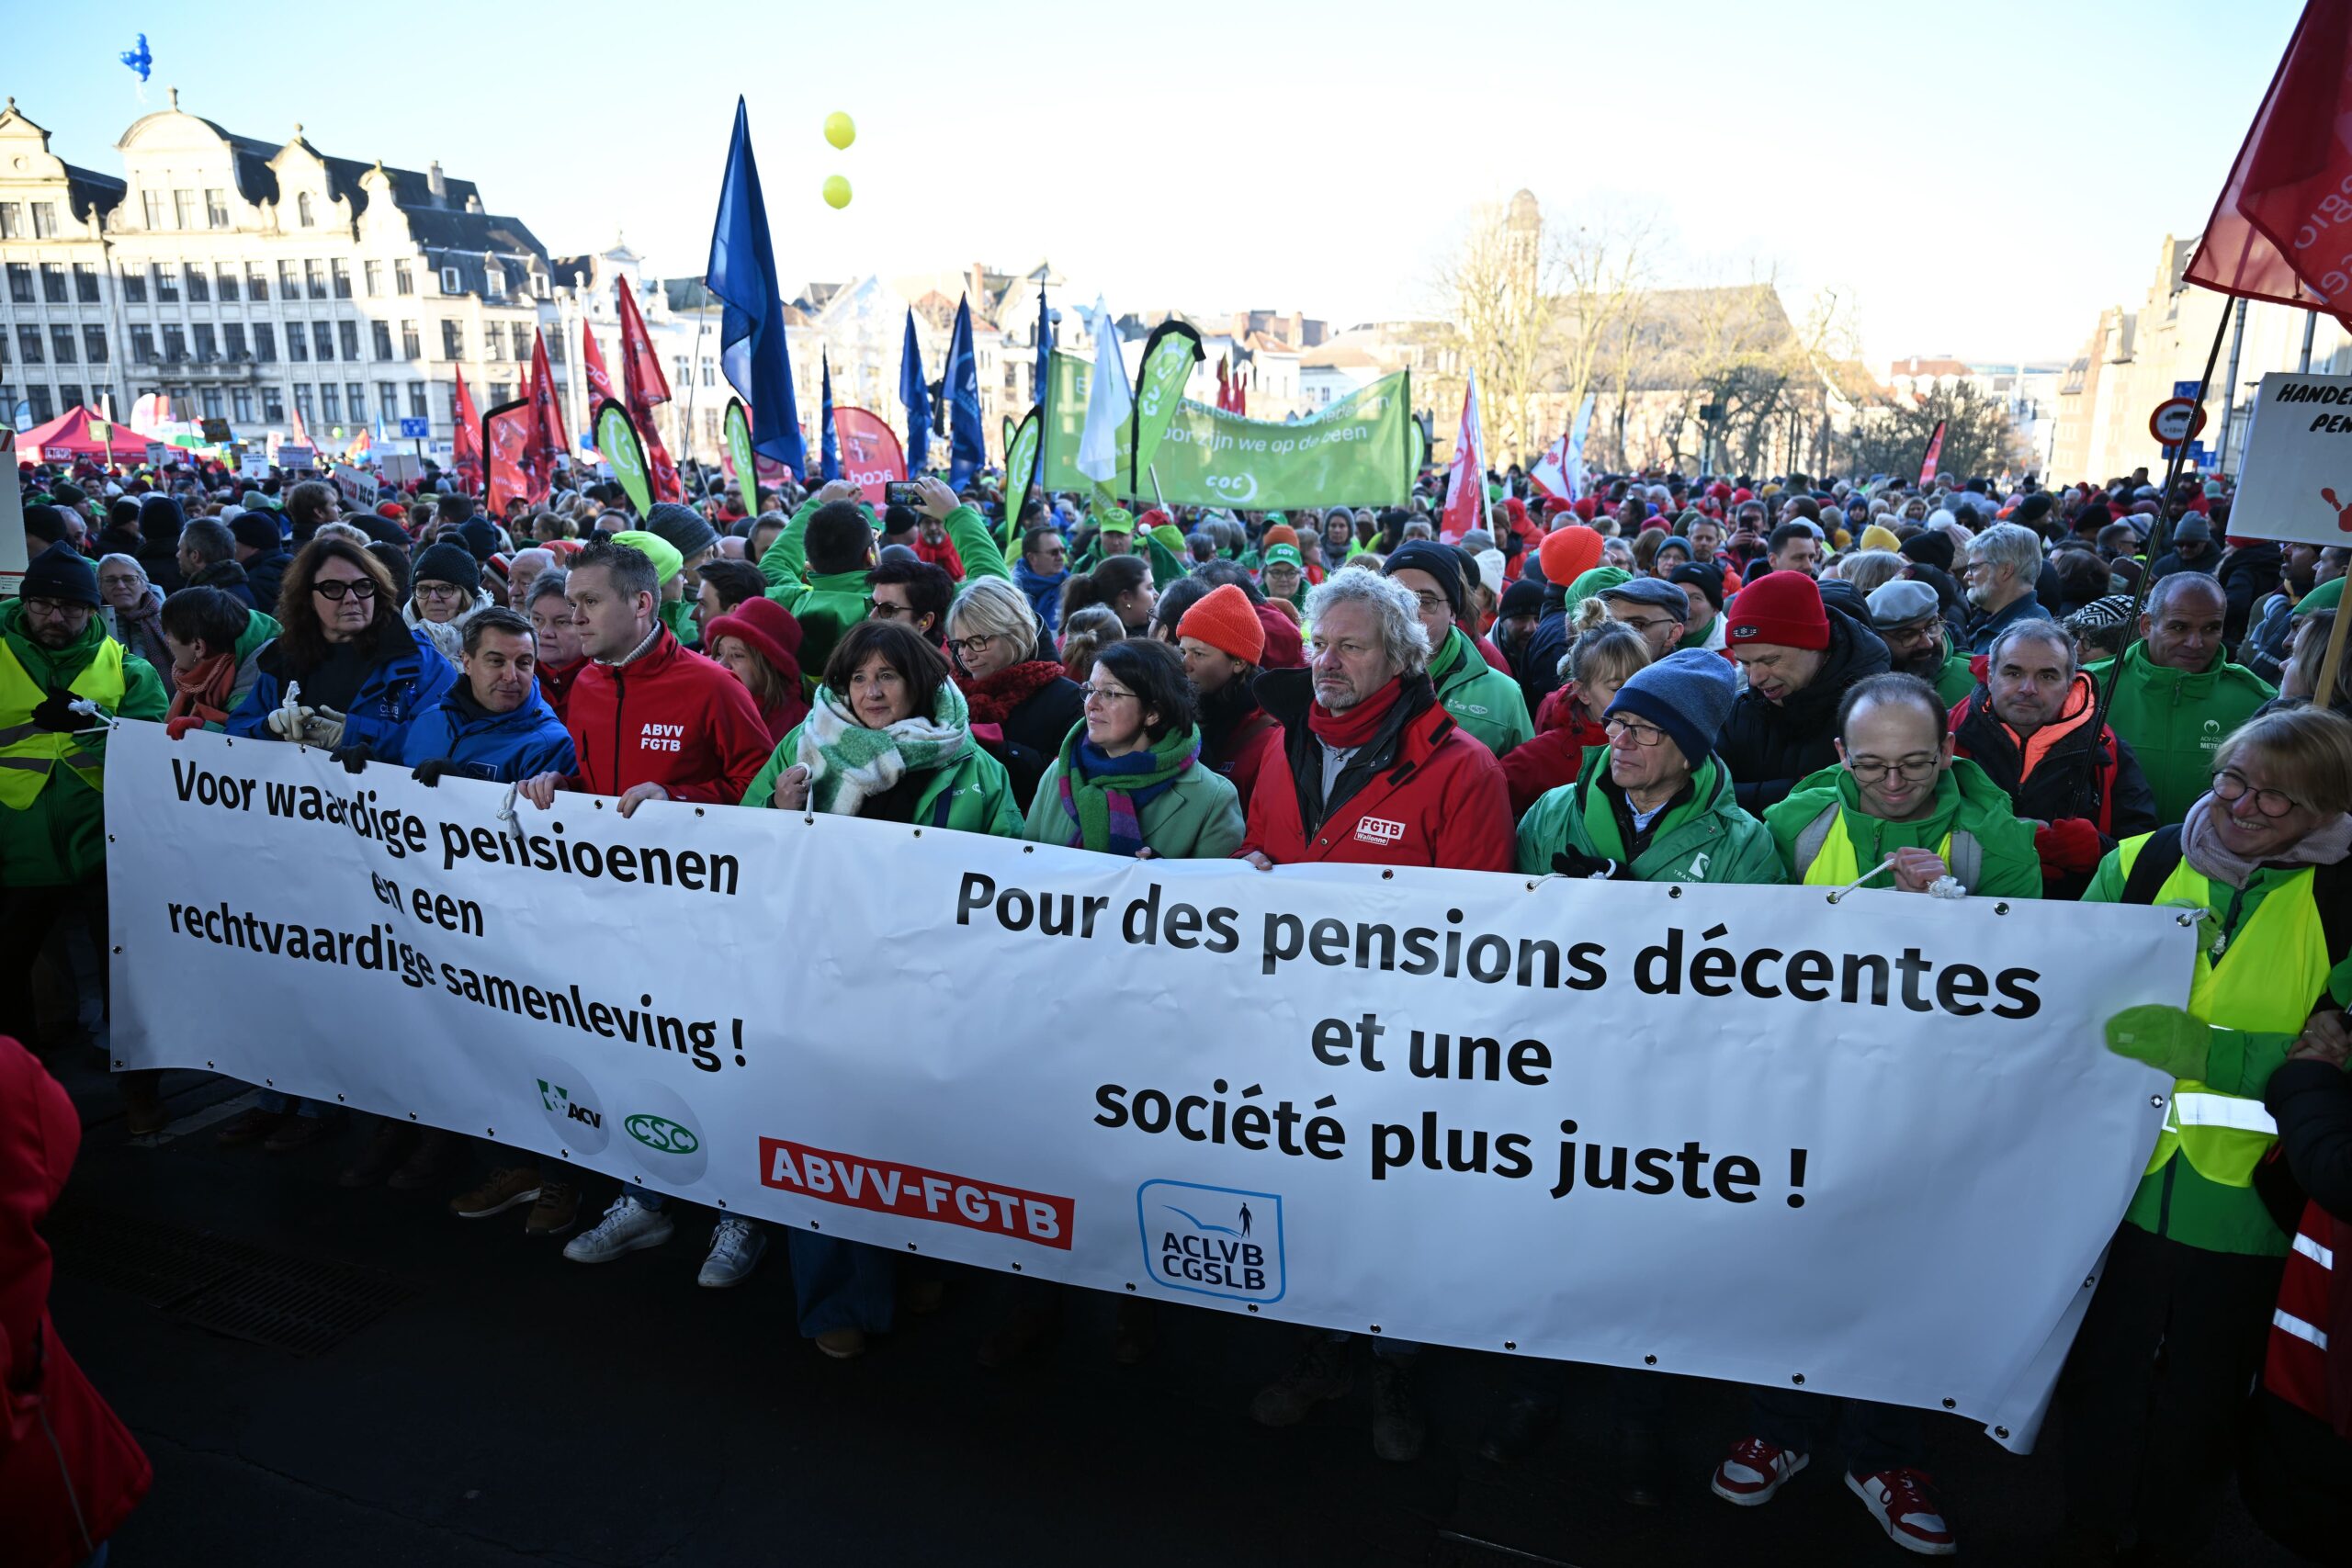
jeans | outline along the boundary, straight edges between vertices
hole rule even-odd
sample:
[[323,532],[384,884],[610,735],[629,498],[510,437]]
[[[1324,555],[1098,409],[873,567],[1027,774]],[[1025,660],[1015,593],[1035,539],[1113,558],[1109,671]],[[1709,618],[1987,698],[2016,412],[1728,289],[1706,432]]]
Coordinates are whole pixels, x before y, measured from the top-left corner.
[[797,1303],[798,1329],[805,1338],[842,1328],[888,1333],[893,1323],[897,1257],[886,1249],[796,1228],[787,1232],[787,1250]]
[[1752,1386],[1749,1391],[1752,1434],[1775,1446],[1808,1455],[1819,1451],[1825,1439],[1835,1439],[1849,1474],[1866,1476],[1917,1464],[1926,1447],[1919,1411],[1856,1399],[1841,1399],[1790,1389]]
[[[16,1038],[29,1050],[38,1043],[39,1032],[33,999],[32,971],[52,927],[65,923],[67,939],[62,950],[73,969],[74,932],[79,927],[101,953],[107,942],[108,925],[106,879],[103,870],[79,883],[62,886],[6,888],[0,897],[0,1032]],[[106,966],[97,966],[98,1003],[102,1017],[107,998]],[[88,997],[77,999],[78,1021],[86,1023],[91,1012]]]

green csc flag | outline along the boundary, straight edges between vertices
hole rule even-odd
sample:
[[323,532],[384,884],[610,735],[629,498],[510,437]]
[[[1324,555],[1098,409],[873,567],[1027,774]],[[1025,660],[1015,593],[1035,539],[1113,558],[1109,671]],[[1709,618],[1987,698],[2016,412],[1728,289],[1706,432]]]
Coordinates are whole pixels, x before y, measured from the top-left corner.
[[1155,496],[1154,469],[1159,448],[1182,400],[1182,391],[1194,366],[1206,358],[1196,330],[1172,319],[1156,326],[1147,342],[1135,385],[1128,470],[1138,496],[1149,489]]
[[758,483],[752,446],[750,418],[740,398],[730,398],[723,421],[725,439],[735,468],[738,484],[747,515],[758,516]]
[[[1156,495],[1148,472],[1138,489],[1130,470],[1132,453],[1123,451],[1114,486],[1120,494],[1181,504],[1256,510],[1402,503],[1409,497],[1419,446],[1412,428],[1408,372],[1400,372],[1374,381],[1311,415],[1288,423],[1248,419],[1186,400],[1178,404],[1152,462],[1159,486]],[[1043,442],[1046,489],[1091,492],[1095,485],[1076,468],[1076,456],[1086,416],[1091,366],[1079,356],[1056,351],[1052,357],[1049,408]]]
[[639,518],[650,513],[651,502],[647,463],[640,440],[624,407],[609,397],[598,405],[592,421],[597,448],[635,506]]

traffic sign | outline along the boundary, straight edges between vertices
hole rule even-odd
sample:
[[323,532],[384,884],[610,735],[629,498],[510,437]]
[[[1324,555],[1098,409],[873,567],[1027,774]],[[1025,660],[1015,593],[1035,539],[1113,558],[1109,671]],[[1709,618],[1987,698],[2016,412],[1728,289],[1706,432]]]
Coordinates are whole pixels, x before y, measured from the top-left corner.
[[2150,416],[2149,428],[2152,436],[2161,445],[2174,445],[2201,434],[2208,420],[2203,406],[2188,397],[2175,397],[2159,403]]
[[2200,386],[2199,382],[2193,380],[2175,381],[2173,389],[2173,398],[2196,400]]
[[426,418],[404,417],[400,420],[400,438],[419,440],[430,438],[429,422]]

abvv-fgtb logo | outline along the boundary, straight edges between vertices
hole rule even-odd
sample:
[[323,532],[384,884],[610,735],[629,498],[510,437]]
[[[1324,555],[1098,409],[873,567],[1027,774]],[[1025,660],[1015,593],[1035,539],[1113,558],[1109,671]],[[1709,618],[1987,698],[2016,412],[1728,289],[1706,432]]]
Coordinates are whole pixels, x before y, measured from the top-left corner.
[[1286,1292],[1282,1202],[1278,1194],[1169,1180],[1152,1180],[1138,1188],[1138,1213],[1147,1269],[1153,1281],[1166,1288],[1239,1301],[1270,1303],[1280,1300]]

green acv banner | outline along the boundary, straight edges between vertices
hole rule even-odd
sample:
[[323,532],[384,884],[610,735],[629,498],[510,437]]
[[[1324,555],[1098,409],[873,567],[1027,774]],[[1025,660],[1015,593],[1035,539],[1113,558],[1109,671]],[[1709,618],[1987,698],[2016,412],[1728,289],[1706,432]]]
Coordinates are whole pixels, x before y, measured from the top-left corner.
[[[1374,381],[1317,413],[1292,423],[1250,420],[1185,400],[1173,413],[1148,473],[1137,482],[1127,473],[1127,443],[1122,442],[1121,467],[1111,488],[1142,502],[1259,510],[1404,502],[1409,496],[1419,444],[1410,418],[1409,374],[1401,372]],[[1044,447],[1045,486],[1051,491],[1091,491],[1092,484],[1074,465],[1085,420],[1091,364],[1077,355],[1056,352]]]
[[740,399],[730,399],[723,419],[724,434],[734,467],[746,514],[758,515],[758,484],[749,415]]
[[1034,406],[1006,440],[1005,476],[1006,528],[1008,539],[1017,539],[1020,515],[1032,486],[1042,420],[1040,412]]
[[594,420],[596,447],[636,507],[640,519],[650,512],[651,503],[650,483],[642,445],[627,412],[616,400],[607,399],[597,408]]

